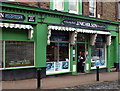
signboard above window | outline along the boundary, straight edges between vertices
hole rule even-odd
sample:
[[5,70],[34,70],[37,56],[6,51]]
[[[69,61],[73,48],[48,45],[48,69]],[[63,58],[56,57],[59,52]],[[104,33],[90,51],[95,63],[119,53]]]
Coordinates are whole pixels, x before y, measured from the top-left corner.
[[80,27],[85,28],[97,29],[102,30],[106,30],[106,26],[102,24],[93,23],[89,22],[80,21],[70,20],[64,20],[62,21],[64,25],[69,26],[78,27],[82,28]]
[[25,20],[25,16],[20,14],[8,13],[0,12],[0,19],[6,19],[11,20],[24,21]]

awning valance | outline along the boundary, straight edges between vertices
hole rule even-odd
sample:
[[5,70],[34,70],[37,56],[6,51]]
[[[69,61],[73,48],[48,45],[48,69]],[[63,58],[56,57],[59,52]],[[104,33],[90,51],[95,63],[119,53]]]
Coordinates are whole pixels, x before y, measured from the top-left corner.
[[67,31],[75,31],[76,30],[78,32],[85,33],[98,34],[110,35],[110,32],[104,31],[91,30],[85,29],[76,28],[70,27],[56,26],[54,26],[50,25],[49,27],[48,25],[48,30],[54,30]]
[[18,24],[8,23],[4,23],[0,22],[0,27],[10,28],[14,28],[23,29],[33,30],[33,27],[30,25]]
[[57,26],[48,26],[48,30],[54,30],[67,31],[75,31],[77,29],[75,28],[69,27]]

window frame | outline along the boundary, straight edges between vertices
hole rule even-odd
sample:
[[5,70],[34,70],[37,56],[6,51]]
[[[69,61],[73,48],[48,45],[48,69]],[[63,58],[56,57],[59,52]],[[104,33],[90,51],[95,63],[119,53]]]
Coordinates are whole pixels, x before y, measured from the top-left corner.
[[55,4],[55,0],[53,0],[53,10],[64,11],[64,0],[63,1],[63,2],[61,1],[63,0],[59,0],[62,4],[63,3],[63,7],[59,9],[58,9],[54,6],[57,6]]
[[[79,0],[77,0],[77,11],[70,10],[69,6],[70,7],[69,3],[68,5],[69,13],[71,13],[78,14],[79,12]],[[70,3],[70,0],[69,1]]]
[[[94,7],[90,6],[90,1],[92,0],[89,0],[89,17],[96,17],[96,11],[97,13],[96,8],[97,6],[96,1],[97,0],[92,1],[95,2],[94,6],[92,6]],[[90,15],[90,8],[94,10],[94,16]]]

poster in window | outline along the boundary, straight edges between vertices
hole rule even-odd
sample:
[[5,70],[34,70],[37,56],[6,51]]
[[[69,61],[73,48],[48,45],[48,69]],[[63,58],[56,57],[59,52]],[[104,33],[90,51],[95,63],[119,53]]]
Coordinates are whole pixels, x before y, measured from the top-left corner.
[[47,63],[46,64],[46,71],[54,71],[54,62],[49,62]]
[[105,66],[105,60],[101,60],[101,66]]
[[61,71],[61,62],[56,62],[55,65],[55,71]]
[[65,61],[63,62],[62,63],[62,69],[69,69],[69,61]]

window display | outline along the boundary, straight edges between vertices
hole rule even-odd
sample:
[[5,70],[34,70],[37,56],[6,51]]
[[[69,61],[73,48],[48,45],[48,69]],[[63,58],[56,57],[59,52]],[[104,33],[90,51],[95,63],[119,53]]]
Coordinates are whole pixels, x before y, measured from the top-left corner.
[[106,47],[105,43],[105,39],[104,36],[98,36],[96,40],[96,42],[94,46],[92,46],[91,51],[91,67],[93,68],[97,66],[104,67],[106,67],[105,52]]
[[47,60],[46,68],[47,66],[46,71],[49,72],[61,71],[65,70],[63,71],[68,70],[69,70],[69,43],[51,43],[51,45],[47,46],[47,57],[46,62]]
[[34,64],[34,42],[30,42],[18,41],[6,41],[5,44],[5,53],[6,67],[10,67],[25,66],[33,66]]

